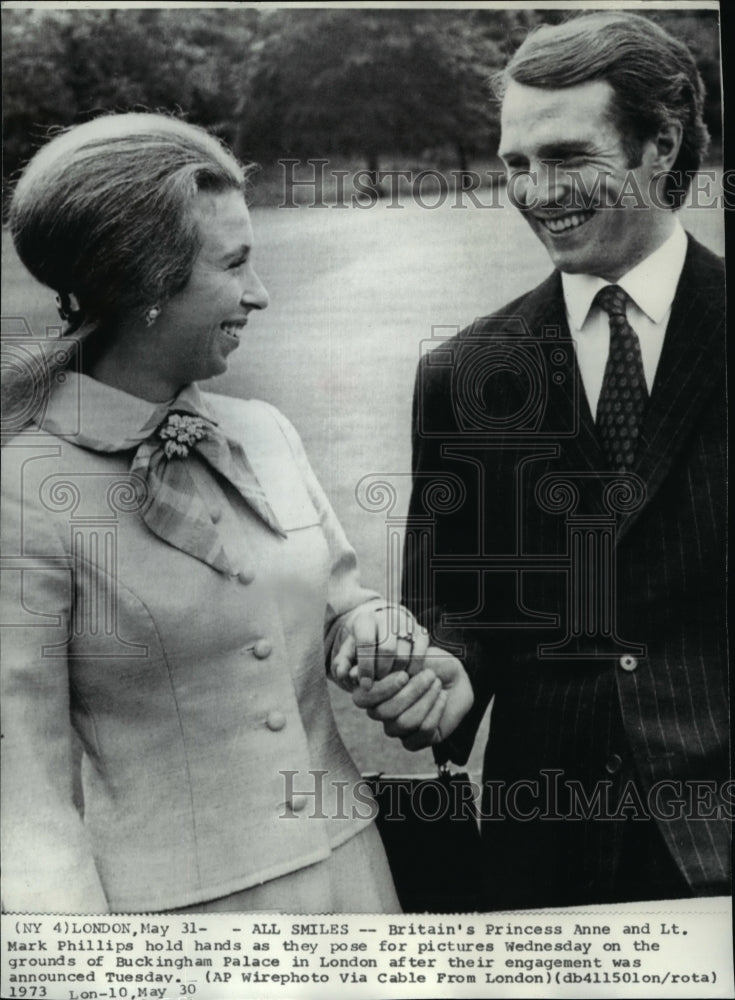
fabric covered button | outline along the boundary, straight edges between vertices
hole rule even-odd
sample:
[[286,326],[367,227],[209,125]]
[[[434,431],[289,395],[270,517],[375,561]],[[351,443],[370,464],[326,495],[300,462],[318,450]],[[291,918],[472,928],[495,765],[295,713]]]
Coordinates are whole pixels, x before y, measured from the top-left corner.
[[302,811],[306,807],[307,803],[307,796],[303,795],[295,795],[291,801],[290,804],[291,809],[295,812]]
[[286,725],[286,717],[281,711],[273,711],[266,717],[266,725],[268,729],[275,732],[283,729]]
[[242,584],[248,584],[252,583],[255,577],[254,572],[247,570],[241,569],[237,574],[237,580]]
[[253,655],[259,659],[266,659],[271,655],[272,649],[271,643],[265,639],[260,639],[253,645]]
[[620,667],[627,672],[631,672],[636,670],[638,666],[638,660],[636,657],[629,655],[625,655],[620,658],[619,663]]

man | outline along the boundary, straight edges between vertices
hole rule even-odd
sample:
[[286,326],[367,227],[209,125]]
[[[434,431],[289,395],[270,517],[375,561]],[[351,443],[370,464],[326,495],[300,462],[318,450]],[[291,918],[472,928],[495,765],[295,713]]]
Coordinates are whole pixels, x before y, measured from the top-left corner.
[[431,351],[418,368],[414,415],[414,482],[405,553],[404,600],[432,633],[432,641],[464,660],[476,701],[458,729],[435,749],[438,759],[465,763],[483,714],[494,697],[483,779],[484,890],[487,909],[523,908],[728,893],[728,731],[724,621],[725,473],[724,285],[723,262],[683,231],[676,215],[706,145],[702,82],[688,49],[647,18],[606,11],[539,28],[521,46],[503,74],[500,153],[508,170],[508,193],[548,252],[556,271],[543,284]]

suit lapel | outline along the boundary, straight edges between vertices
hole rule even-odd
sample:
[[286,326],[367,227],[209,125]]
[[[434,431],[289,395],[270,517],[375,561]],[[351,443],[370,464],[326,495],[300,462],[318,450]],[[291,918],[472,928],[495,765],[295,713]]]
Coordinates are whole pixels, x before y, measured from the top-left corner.
[[[725,368],[724,303],[724,279],[720,260],[690,237],[687,255],[675,297],[648,409],[643,424],[638,458],[633,471],[645,484],[645,501],[640,508],[618,519],[618,541],[630,528],[660,488],[677,454],[686,446],[691,429]],[[547,398],[542,429],[549,440],[558,440],[558,428],[569,427],[571,411],[577,432],[562,440],[563,466],[571,472],[606,474],[607,469],[577,364],[566,316],[560,275],[556,271],[524,300],[521,313],[534,338],[549,343],[549,331],[556,330],[560,345],[566,347],[569,360],[560,370],[563,380],[555,381],[547,352]],[[602,512],[601,491],[594,477],[582,477],[576,481],[588,513]]]
[[[546,404],[543,426],[544,436],[561,444],[561,463],[551,463],[562,475],[566,472],[583,474],[572,477],[580,495],[580,509],[590,513],[602,513],[601,492],[594,475],[604,467],[604,460],[576,359],[576,355],[567,320],[560,275],[556,272],[532,293],[526,320],[534,338],[544,341],[544,359],[546,370]],[[563,349],[566,359],[562,365],[556,366],[553,348],[555,342]]]
[[692,427],[703,407],[711,397],[712,389],[723,373],[725,364],[724,309],[724,278],[716,258],[689,237],[689,246],[682,275],[677,289],[649,404],[642,428],[639,455],[634,471],[645,483],[646,500],[642,508],[624,517],[619,524],[618,539],[626,532],[658,491],[678,453],[686,446]]

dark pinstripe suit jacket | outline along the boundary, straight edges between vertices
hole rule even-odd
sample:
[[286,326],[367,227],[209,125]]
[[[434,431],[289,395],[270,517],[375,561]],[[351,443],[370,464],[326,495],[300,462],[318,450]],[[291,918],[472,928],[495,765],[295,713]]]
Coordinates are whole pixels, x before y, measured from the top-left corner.
[[624,841],[621,821],[597,818],[653,815],[672,858],[696,895],[728,892],[729,826],[719,791],[729,775],[724,605],[725,564],[725,309],[723,262],[691,238],[642,432],[633,476],[622,482],[607,472],[576,366],[558,272],[498,313],[483,319],[426,355],[419,367],[414,405],[414,480],[405,550],[404,599],[430,628],[438,643],[461,653],[475,690],[476,705],[437,756],[464,763],[489,699],[495,697],[484,770],[488,881],[500,905],[520,907],[592,901],[613,871]]

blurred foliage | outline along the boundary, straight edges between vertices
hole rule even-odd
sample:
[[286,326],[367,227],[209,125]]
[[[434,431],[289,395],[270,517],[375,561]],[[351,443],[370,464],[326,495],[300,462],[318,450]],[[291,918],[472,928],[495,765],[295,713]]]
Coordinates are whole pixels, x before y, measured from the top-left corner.
[[223,10],[203,9],[9,10],[3,11],[4,176],[14,173],[42,142],[49,128],[70,125],[104,112],[143,109],[172,111],[208,127],[232,143],[237,137],[237,128],[248,93],[248,55],[254,40],[258,14],[253,8]]
[[717,146],[721,146],[723,138],[723,121],[720,53],[720,43],[715,11],[682,11],[668,10],[649,12],[648,16],[685,43],[690,49],[696,61],[706,89],[707,99],[704,116],[712,140]]
[[[4,177],[13,176],[53,128],[79,122],[103,111],[141,109],[170,110],[213,130],[232,145],[239,157],[267,162],[283,156],[318,156],[327,153],[358,157],[376,170],[381,156],[441,151],[463,169],[471,156],[488,156],[496,149],[498,108],[489,95],[488,76],[503,66],[530,28],[541,21],[559,21],[569,14],[563,10],[331,8],[239,8],[136,9],[6,9],[3,14]],[[648,14],[689,44],[698,60],[708,91],[707,123],[715,140],[721,135],[719,41],[716,11],[666,10]]]
[[314,156],[329,152],[362,156],[374,167],[381,152],[394,151],[416,154],[428,147],[451,145],[461,161],[470,153],[486,149],[495,114],[488,100],[486,83],[489,72],[502,64],[502,53],[497,42],[479,28],[477,11],[421,10],[300,10],[288,12],[276,11],[264,17],[251,82],[251,98],[244,131],[255,152],[265,151],[270,155]]

